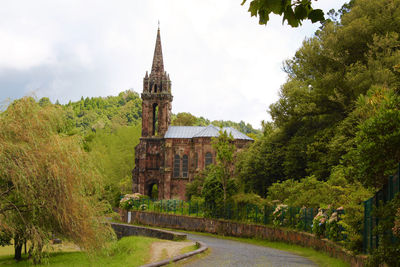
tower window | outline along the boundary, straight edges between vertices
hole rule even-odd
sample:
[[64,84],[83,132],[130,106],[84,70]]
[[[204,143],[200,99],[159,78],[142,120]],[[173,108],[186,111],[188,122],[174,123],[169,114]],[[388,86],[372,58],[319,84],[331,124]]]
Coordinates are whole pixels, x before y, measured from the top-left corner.
[[159,104],[155,103],[153,105],[153,125],[152,134],[153,136],[158,135],[158,105]]
[[187,178],[188,176],[188,157],[185,153],[185,155],[183,155],[182,160],[182,176],[183,178]]
[[158,90],[157,85],[158,84],[155,84],[154,89],[154,93],[157,93],[157,88]]
[[208,151],[205,155],[205,167],[206,167],[213,163],[213,157],[211,153],[209,152]]
[[173,176],[174,178],[178,178],[180,174],[180,157],[177,153],[174,157],[173,170]]

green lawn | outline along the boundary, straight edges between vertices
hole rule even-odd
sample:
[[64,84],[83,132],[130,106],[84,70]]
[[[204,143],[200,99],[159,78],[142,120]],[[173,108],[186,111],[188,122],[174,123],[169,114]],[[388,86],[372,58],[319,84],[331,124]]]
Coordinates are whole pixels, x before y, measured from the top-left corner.
[[[150,247],[153,242],[159,241],[159,239],[137,236],[129,236],[122,239],[111,244],[109,248],[105,249],[99,253],[99,255],[89,257],[85,252],[54,252],[50,253],[48,259],[47,257],[48,264],[45,262],[41,265],[36,266],[49,266],[59,267],[63,266],[67,267],[82,266],[139,266],[145,264],[149,257],[149,253]],[[25,259],[19,262],[15,262],[12,255],[13,251],[13,247],[0,247],[0,266],[20,267],[27,266],[32,266],[31,261]]]

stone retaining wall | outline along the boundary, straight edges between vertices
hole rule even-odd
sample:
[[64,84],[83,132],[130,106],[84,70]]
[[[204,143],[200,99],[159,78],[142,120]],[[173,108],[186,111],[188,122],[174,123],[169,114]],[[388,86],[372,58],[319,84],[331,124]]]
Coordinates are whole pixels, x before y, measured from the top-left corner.
[[116,234],[118,239],[119,239],[126,236],[141,236],[152,237],[162,239],[178,241],[179,240],[184,240],[188,237],[186,236],[188,235],[180,233],[176,233],[169,231],[158,229],[154,229],[146,227],[137,226],[124,224],[115,223],[111,223],[111,227],[112,227]]
[[[324,239],[320,239],[311,234],[288,229],[276,228],[263,225],[248,224],[231,221],[177,215],[149,212],[131,211],[131,222],[146,225],[192,231],[202,232],[239,237],[254,237],[274,241],[281,241],[306,247],[310,247],[320,251],[323,251],[334,257],[341,259],[351,264],[351,266],[364,266],[366,258],[361,256],[354,256],[342,247],[331,241]],[[125,222],[127,221],[127,211],[120,210],[121,219]]]

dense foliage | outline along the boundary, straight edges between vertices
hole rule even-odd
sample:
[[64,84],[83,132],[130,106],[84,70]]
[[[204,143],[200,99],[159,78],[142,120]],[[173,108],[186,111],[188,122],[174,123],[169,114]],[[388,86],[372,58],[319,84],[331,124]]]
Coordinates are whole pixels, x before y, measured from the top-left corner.
[[379,188],[386,180],[386,175],[392,173],[400,160],[399,147],[400,133],[399,112],[400,52],[399,48],[400,10],[400,0],[386,0],[370,1],[360,0],[355,2],[351,10],[343,14],[340,21],[328,23],[311,38],[305,41],[294,57],[285,63],[285,69],[288,74],[288,80],[280,89],[280,99],[270,106],[270,113],[273,119],[273,125],[265,128],[264,135],[243,156],[242,168],[240,173],[247,190],[265,195],[270,184],[276,181],[291,179],[299,180],[307,176],[313,176],[320,181],[326,181],[333,175],[341,175],[350,182],[358,181],[368,187]]
[[[280,15],[283,15],[283,22],[287,21],[288,24],[293,27],[298,27],[303,20],[311,20],[312,24],[319,21],[322,22],[325,20],[323,11],[320,9],[314,9],[312,6],[312,0],[304,0],[300,1],[296,0],[251,0],[249,10],[252,16],[259,16],[259,24],[265,25],[269,20],[269,15],[272,13]],[[248,0],[243,0],[242,5],[244,5]]]
[[93,166],[91,158],[82,148],[80,136],[69,136],[65,134],[71,130],[67,122],[65,113],[59,106],[49,105],[42,107],[32,98],[23,98],[12,103],[5,112],[0,114],[0,217],[1,245],[8,244],[7,237],[13,239],[15,250],[15,257],[18,261],[21,257],[22,244],[28,241],[30,245],[29,253],[35,264],[41,261],[44,247],[53,236],[62,237],[72,240],[83,249],[100,248],[111,235],[111,229],[103,221],[103,216],[107,210],[108,205],[100,200],[102,188],[100,174]]
[[239,155],[236,173],[240,180],[244,191],[248,193],[254,192],[270,200],[276,200],[293,206],[324,207],[331,205],[335,208],[343,206],[346,212],[341,223],[346,229],[350,248],[359,250],[361,246],[361,236],[363,208],[361,203],[369,197],[387,181],[387,176],[394,173],[400,158],[400,59],[400,0],[358,0],[352,2],[336,13],[337,17],[331,21],[326,21],[313,37],[304,41],[302,46],[293,57],[285,62],[284,69],[288,75],[288,81],[281,87],[279,100],[269,108],[273,122],[264,124],[263,135],[248,150]]

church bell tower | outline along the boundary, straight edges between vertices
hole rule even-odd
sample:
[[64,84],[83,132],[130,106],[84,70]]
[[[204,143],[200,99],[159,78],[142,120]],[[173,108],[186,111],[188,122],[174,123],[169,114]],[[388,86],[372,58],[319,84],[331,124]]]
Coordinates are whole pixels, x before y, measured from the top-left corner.
[[149,76],[147,71],[143,81],[143,91],[141,95],[142,101],[142,138],[153,137],[163,137],[170,125],[172,104],[173,97],[171,93],[171,82],[168,74],[164,70],[162,50],[160,34],[160,28],[158,28],[156,42],[151,71]]

